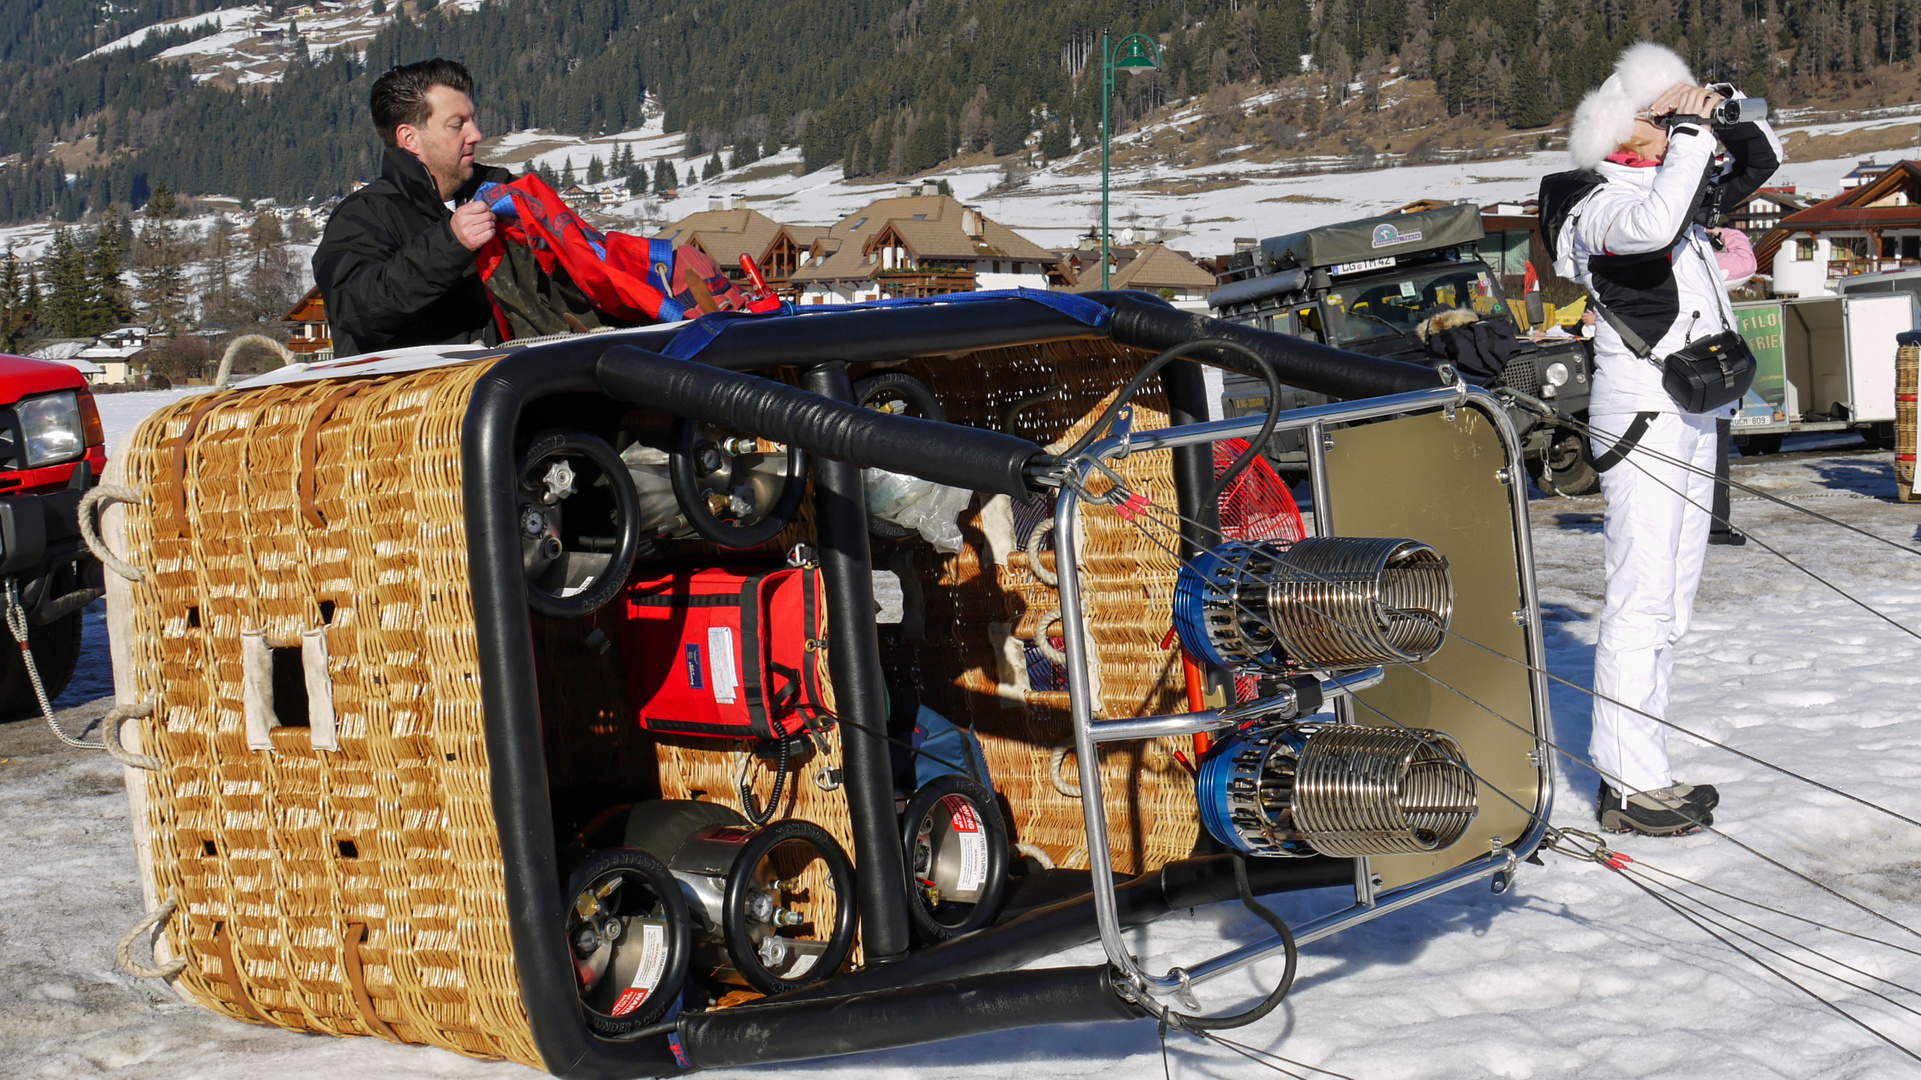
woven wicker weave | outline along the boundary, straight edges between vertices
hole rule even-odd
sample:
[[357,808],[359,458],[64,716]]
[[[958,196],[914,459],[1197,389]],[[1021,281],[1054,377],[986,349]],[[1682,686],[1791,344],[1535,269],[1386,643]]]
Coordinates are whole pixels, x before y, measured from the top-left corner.
[[[178,982],[193,999],[235,1018],[339,1035],[370,1034],[541,1066],[519,996],[490,791],[461,490],[460,431],[470,395],[486,361],[405,375],[318,382],[189,398],[155,412],[118,452],[126,481],[147,497],[125,511],[125,541],[152,569],[129,588],[132,629],[122,687],[159,707],[137,736],[163,763],[141,779],[154,896],[180,895],[184,913],[168,921],[165,951],[188,959]],[[924,639],[883,638],[892,679],[980,735],[1014,835],[1066,866],[1086,865],[1080,799],[1057,790],[1051,765],[1070,732],[1058,670],[1002,657],[1034,658],[1043,617],[1060,603],[1018,550],[1052,507],[1000,504],[970,514],[963,551],[945,559],[916,544],[911,558],[927,602]],[[764,801],[773,773],[741,744],[696,738],[649,740],[632,720],[617,655],[583,647],[588,629],[619,633],[618,604],[588,623],[534,621],[549,779],[555,790],[734,801],[743,761]],[[1179,651],[1163,649],[1176,567],[1174,555],[1108,510],[1085,515],[1082,562],[1102,714],[1128,717],[1181,707]],[[1090,340],[972,353],[907,365],[939,394],[952,420],[1058,444],[1082,432],[1147,355]],[[1165,741],[1108,747],[1102,760],[1117,869],[1139,872],[1190,854],[1198,833],[1190,780]],[[270,752],[248,747],[242,632],[262,632],[271,648],[290,649],[324,626],[339,749],[315,748],[310,728],[274,727]],[[789,784],[778,815],[813,820],[854,850],[844,793],[815,782],[820,768],[840,766],[840,731],[823,759],[808,760]],[[1175,504],[1167,454],[1129,457],[1117,469],[1134,489],[1165,507]],[[1152,382],[1134,402],[1136,428],[1165,426],[1165,402]],[[807,511],[767,554],[814,534]]]
[[1896,367],[1895,482],[1897,498],[1902,502],[1921,502],[1921,496],[1914,492],[1917,445],[1917,392],[1921,387],[1921,346],[1903,345],[1896,350]]
[[[185,399],[152,415],[120,449],[128,482],[148,497],[125,513],[130,548],[147,553],[151,573],[131,586],[133,631],[124,683],[159,707],[139,737],[163,762],[148,778],[145,804],[156,895],[179,892],[185,912],[167,923],[170,951],[188,958],[179,983],[200,1003],[232,1017],[333,1034],[391,1034],[405,1041],[541,1066],[519,998],[489,786],[460,488],[459,431],[473,386],[488,365],[477,363],[382,379],[322,382]],[[271,752],[249,750],[244,724],[241,631],[263,631],[271,647],[297,647],[301,633],[325,625],[339,750],[315,749],[308,727],[274,727]],[[351,982],[356,961],[374,1016],[364,1013]],[[302,484],[309,484],[320,525],[307,518]],[[309,464],[302,445],[316,425],[317,446]]]

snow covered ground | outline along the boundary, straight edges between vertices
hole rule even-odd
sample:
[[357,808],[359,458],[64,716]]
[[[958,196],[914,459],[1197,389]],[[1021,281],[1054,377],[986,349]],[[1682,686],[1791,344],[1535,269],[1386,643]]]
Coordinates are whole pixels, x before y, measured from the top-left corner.
[[[1370,1080],[1582,1077],[1872,1080],[1921,1074],[1920,1064],[1757,968],[1605,868],[1547,853],[1502,897],[1472,886],[1305,948],[1298,985],[1282,1009],[1233,1037],[1293,1061],[1292,1074]],[[221,1020],[117,969],[112,948],[140,907],[120,769],[103,755],[62,749],[37,721],[0,726],[0,1008],[0,1073],[19,1077],[326,1078],[533,1077],[529,1069],[374,1041],[303,1036]],[[1680,645],[1671,715],[1680,724],[1913,817],[1921,817],[1921,646],[1913,639],[1753,545],[1710,549],[1695,629]],[[1885,994],[1898,1006],[1800,970],[1794,976],[1912,1050],[1921,1049],[1920,988],[1921,941],[1741,851],[1736,839],[1908,926],[1921,926],[1921,831],[1726,753],[1676,737],[1672,749],[1682,778],[1721,786],[1717,823],[1731,838],[1617,839],[1617,847],[1647,864],[1887,943],[1877,946],[1707,895],[1733,913],[1831,954],[1893,986],[1829,967]],[[1893,504],[1892,456],[1835,438],[1793,442],[1808,452],[1735,462],[1735,477],[1896,542],[1882,546],[1751,497],[1734,502],[1734,522],[1909,628],[1921,628],[1921,507]],[[809,1078],[1162,1077],[1162,1048],[1152,1023],[1023,1031],[782,1069]],[[1552,671],[1579,684],[1589,681],[1601,597],[1599,500],[1534,500],[1532,518]],[[1250,941],[1266,931],[1234,904],[1174,915],[1134,938],[1153,969],[1211,956],[1221,939]],[[81,675],[58,703],[71,731],[104,713],[109,684],[102,622],[90,618]],[[1173,1078],[1253,1077],[1266,1071],[1226,1049],[1170,1034],[1165,1068]],[[1591,828],[1595,775],[1560,759],[1554,822]],[[1584,751],[1590,712],[1583,694],[1557,687],[1553,701],[1559,743]],[[102,397],[111,444],[173,393]],[[1217,1009],[1266,988],[1279,969],[1269,962],[1233,986],[1211,985],[1205,1001]],[[1331,892],[1281,897],[1276,907],[1292,919],[1346,902]],[[1097,947],[1053,957],[1048,963],[1097,963]]]

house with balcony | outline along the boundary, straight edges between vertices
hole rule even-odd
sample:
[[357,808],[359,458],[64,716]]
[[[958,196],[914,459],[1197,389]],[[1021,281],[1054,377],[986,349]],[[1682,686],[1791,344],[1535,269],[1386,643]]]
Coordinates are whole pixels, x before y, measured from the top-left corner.
[[93,344],[75,354],[77,359],[96,365],[103,370],[97,375],[89,378],[92,383],[117,385],[131,381],[135,373],[135,357],[161,338],[151,334],[147,326],[128,325],[103,333],[96,338]]
[[1747,234],[1751,240],[1757,242],[1789,215],[1805,209],[1817,200],[1797,193],[1793,184],[1779,187],[1765,187],[1754,193],[1738,206],[1723,208],[1729,219],[1729,224]]
[[282,321],[291,325],[291,335],[285,344],[301,361],[332,360],[332,344],[322,294],[316,285],[282,316]]
[[1872,179],[1779,219],[1778,225],[1755,243],[1757,264],[1771,275],[1771,292],[1781,296],[1833,295],[1837,282],[1853,275],[1921,266],[1921,162],[1900,161]]
[[[1182,310],[1209,313],[1206,298],[1217,286],[1216,277],[1185,254],[1161,244],[1150,244],[1128,250],[1128,256],[1115,267],[1110,267],[1108,288],[1118,290],[1136,290],[1157,294]],[[1080,271],[1079,281],[1075,291],[1098,291],[1102,288],[1099,267],[1099,252],[1092,251],[1091,266]]]
[[789,280],[800,304],[842,303],[896,297],[922,297],[958,292],[1021,287],[1047,289],[1059,257],[952,197],[939,194],[934,184],[901,185],[893,197],[878,200],[840,220],[814,239]]
[[[748,208],[744,195],[710,197],[708,209],[691,214],[663,228],[655,237],[677,246],[693,246],[713,258],[727,278],[744,288],[750,287],[739,261],[743,254],[753,258],[772,288],[782,292],[797,264],[803,241],[797,238],[796,227],[787,226],[766,215]],[[810,241],[814,233],[827,231],[823,228],[810,230],[802,228],[798,231]]]

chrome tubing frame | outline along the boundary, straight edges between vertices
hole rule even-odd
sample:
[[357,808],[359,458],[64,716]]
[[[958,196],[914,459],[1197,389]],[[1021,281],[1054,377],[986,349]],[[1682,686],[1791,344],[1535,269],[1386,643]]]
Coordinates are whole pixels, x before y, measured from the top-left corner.
[[[1058,490],[1054,530],[1064,654],[1096,921],[1106,957],[1134,992],[1179,1000],[1192,1008],[1190,986],[1246,966],[1284,947],[1277,936],[1213,957],[1189,970],[1176,967],[1163,976],[1147,973],[1127,947],[1119,920],[1098,752],[1100,742],[1186,734],[1217,729],[1238,722],[1230,709],[1180,715],[1098,721],[1089,675],[1089,654],[1077,554],[1083,483],[1099,464],[1134,453],[1257,436],[1263,421],[1257,417],[1199,423],[1148,431],[1131,430],[1099,440],[1067,467],[1071,474]],[[1281,414],[1275,431],[1308,430],[1317,530],[1331,533],[1323,435],[1325,425],[1440,410],[1450,414],[1471,402],[1487,415],[1508,452],[1511,474],[1506,482],[1518,527],[1515,537],[1522,568],[1528,646],[1536,666],[1544,661],[1525,484],[1519,439],[1505,409],[1491,393],[1456,380],[1453,386],[1288,411]],[[1542,722],[1534,753],[1541,778],[1539,805],[1521,842],[1411,885],[1376,894],[1365,860],[1357,860],[1357,903],[1302,925],[1294,934],[1301,945],[1481,879],[1501,875],[1511,879],[1520,858],[1533,851],[1544,835],[1552,799],[1548,690],[1544,677],[1530,672],[1535,709]],[[1340,721],[1352,722],[1347,695],[1382,681],[1383,669],[1373,668],[1323,681],[1323,692],[1336,702]]]

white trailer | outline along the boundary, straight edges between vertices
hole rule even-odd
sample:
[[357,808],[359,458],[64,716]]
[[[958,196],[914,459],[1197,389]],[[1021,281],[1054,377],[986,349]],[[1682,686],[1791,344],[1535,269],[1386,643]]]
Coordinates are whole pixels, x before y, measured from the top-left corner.
[[1870,440],[1892,442],[1895,416],[1894,367],[1897,334],[1921,327],[1921,303],[1912,293],[1902,292],[1770,300],[1735,304],[1740,328],[1760,362],[1755,384],[1734,424],[1737,443],[1750,452],[1773,452],[1787,434],[1817,431],[1862,430]]

